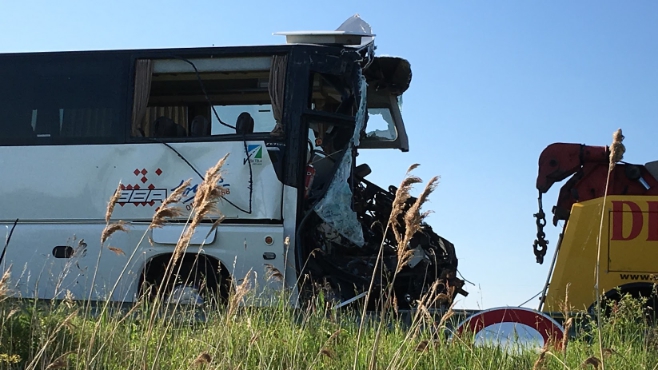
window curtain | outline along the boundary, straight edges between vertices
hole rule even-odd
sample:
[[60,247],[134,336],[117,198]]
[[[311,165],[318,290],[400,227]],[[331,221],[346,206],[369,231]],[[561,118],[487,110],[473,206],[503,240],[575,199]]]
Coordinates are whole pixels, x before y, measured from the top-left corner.
[[112,108],[91,108],[87,109],[64,109],[62,115],[61,136],[66,137],[110,137],[114,134],[112,129],[114,113]]
[[140,125],[143,129],[146,137],[153,136],[152,127],[153,122],[158,118],[164,116],[173,120],[177,124],[182,127],[183,127],[187,133],[188,121],[188,107],[184,106],[167,106],[163,107],[146,107],[144,117]]
[[145,128],[142,123],[147,112],[148,100],[149,100],[152,78],[153,64],[151,60],[143,59],[136,60],[135,75],[135,80],[134,97],[132,117],[132,136],[142,136],[142,132]]
[[279,135],[283,134],[283,125],[282,121],[285,89],[287,61],[288,57],[287,55],[281,56],[275,55],[273,57],[270,71],[268,88],[272,106],[273,115],[276,122],[276,126],[272,132],[275,135]]

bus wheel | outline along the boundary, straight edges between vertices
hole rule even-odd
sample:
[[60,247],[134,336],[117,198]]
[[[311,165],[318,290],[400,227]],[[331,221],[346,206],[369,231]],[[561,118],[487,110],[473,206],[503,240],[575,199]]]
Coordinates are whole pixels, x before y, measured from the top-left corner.
[[160,297],[164,303],[182,305],[199,305],[224,303],[227,297],[227,288],[228,276],[220,262],[210,257],[191,254],[183,256],[180,262],[172,268],[170,276],[165,276],[166,268],[169,261],[170,255],[158,256],[149,262],[144,271],[142,288],[142,292],[150,291],[149,298],[154,299],[157,295],[156,291],[165,280]]
[[174,270],[171,279],[171,283],[168,288],[164,293],[163,301],[168,304],[191,305],[204,305],[210,303],[216,303],[220,297],[220,292],[221,278],[217,269],[206,257],[190,255],[183,259],[179,270]]

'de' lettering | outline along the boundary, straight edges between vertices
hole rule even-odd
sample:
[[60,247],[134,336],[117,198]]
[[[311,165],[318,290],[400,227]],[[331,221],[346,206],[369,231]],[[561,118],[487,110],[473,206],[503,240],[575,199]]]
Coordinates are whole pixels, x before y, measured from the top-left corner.
[[[612,235],[611,240],[625,241],[632,240],[638,237],[644,226],[644,214],[637,203],[630,201],[612,201]],[[648,232],[647,241],[658,241],[658,201],[648,201],[648,221]],[[624,212],[627,212],[626,208],[630,211],[632,216],[630,233],[624,236]]]

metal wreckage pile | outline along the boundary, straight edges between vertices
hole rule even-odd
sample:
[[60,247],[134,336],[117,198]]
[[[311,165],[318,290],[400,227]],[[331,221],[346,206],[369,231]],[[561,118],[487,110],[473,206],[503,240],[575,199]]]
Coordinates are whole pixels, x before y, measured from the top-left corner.
[[[432,306],[436,308],[449,305],[457,294],[468,295],[463,289],[464,281],[457,277],[458,260],[453,244],[435,233],[430,225],[424,222],[418,206],[412,208],[418,199],[408,195],[408,189],[400,192],[404,196],[396,201],[397,187],[391,186],[386,190],[366,180],[370,170],[367,164],[356,166],[354,160],[364,126],[368,118],[365,95],[375,86],[383,84],[377,76],[396,74],[375,73],[366,69],[358,72],[353,83],[357,104],[354,128],[347,135],[333,130],[335,135],[349,138],[331,152],[337,155],[325,155],[311,161],[318,171],[307,200],[306,215],[301,223],[298,236],[302,246],[297,257],[298,263],[302,264],[303,294],[315,294],[320,288],[341,307],[369,296],[368,306],[373,308],[382,301],[385,290],[393,294],[398,308],[403,309],[413,308],[428,292],[440,299],[433,299]],[[383,58],[369,67],[392,70],[407,69],[402,75],[410,80],[411,72],[407,61],[399,58]],[[404,221],[408,212],[415,213],[408,223]],[[412,228],[410,235],[405,238],[408,226]],[[324,180],[319,176],[324,165]]]
[[359,183],[354,192],[354,209],[363,237],[363,246],[356,245],[317,215],[309,224],[315,224],[303,236],[304,244],[317,246],[307,257],[306,272],[315,284],[328,291],[340,302],[347,303],[365,296],[368,289],[373,281],[370,307],[380,299],[398,268],[392,289],[400,309],[413,308],[423,296],[429,293],[436,280],[439,284],[433,295],[444,298],[435,301],[436,306],[448,305],[457,294],[468,295],[463,289],[464,281],[457,277],[458,260],[453,244],[435,233],[430,225],[424,222],[417,224],[418,229],[409,240],[407,245],[400,245],[398,239],[404,239],[408,226],[405,222],[405,216],[417,200],[414,196],[407,199],[393,221],[389,224],[397,190],[393,185],[386,190],[360,177]]

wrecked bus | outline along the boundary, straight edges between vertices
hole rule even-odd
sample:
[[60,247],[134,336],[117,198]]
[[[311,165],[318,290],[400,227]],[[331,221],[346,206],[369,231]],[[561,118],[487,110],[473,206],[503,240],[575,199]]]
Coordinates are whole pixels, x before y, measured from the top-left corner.
[[[154,213],[165,198],[187,179],[193,179],[183,192],[181,207],[188,213],[204,172],[229,152],[220,184],[225,191],[218,208],[225,219],[213,230],[213,218],[199,225],[175,271],[180,276],[164,288],[169,295],[182,288],[194,291],[195,300],[224,295],[252,270],[258,290],[279,284],[298,295],[310,284],[328,286],[340,303],[363,295],[370,282],[381,244],[385,267],[395,266],[397,246],[391,233],[372,225],[387,223],[396,188],[384,189],[367,181],[368,166],[354,164],[358,149],[409,149],[398,102],[411,81],[410,63],[400,58],[374,56],[374,35],[340,30],[322,33],[289,33],[287,44],[266,46],[0,54],[0,125],[0,171],[0,221],[6,230],[6,241],[0,257],[0,272],[10,271],[11,294],[24,298],[135,301],[160,283],[189,214],[185,213],[159,228],[148,228]],[[400,272],[394,291],[401,306],[411,306],[439,278],[446,292],[460,293],[463,282],[456,277],[457,259],[453,245],[424,224],[410,244],[415,256]],[[99,237],[105,226],[106,203],[120,184],[120,193],[111,221],[124,220],[129,232],[117,232],[103,245]],[[281,272],[282,282],[266,278],[265,267]]]

